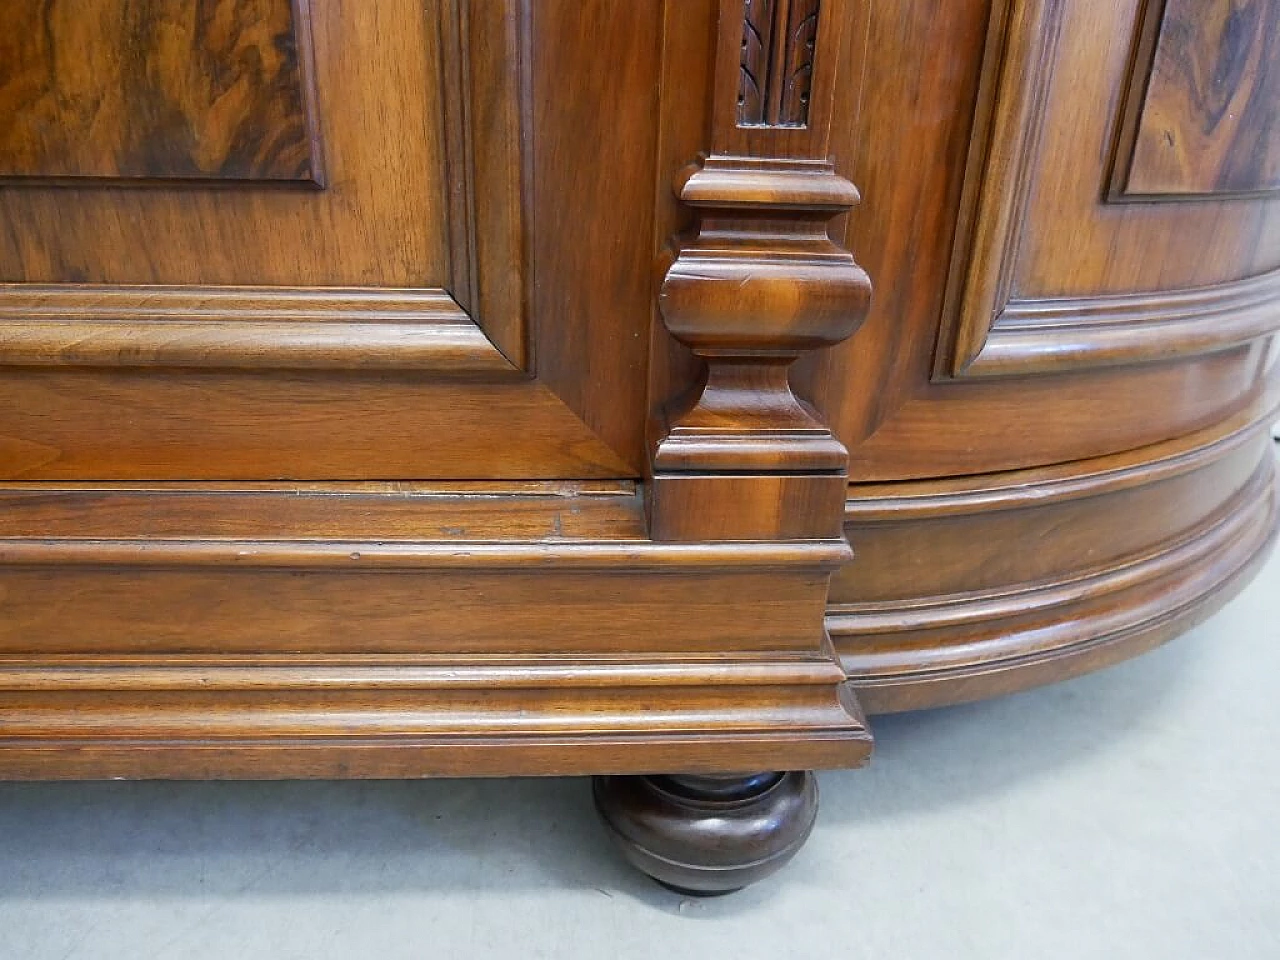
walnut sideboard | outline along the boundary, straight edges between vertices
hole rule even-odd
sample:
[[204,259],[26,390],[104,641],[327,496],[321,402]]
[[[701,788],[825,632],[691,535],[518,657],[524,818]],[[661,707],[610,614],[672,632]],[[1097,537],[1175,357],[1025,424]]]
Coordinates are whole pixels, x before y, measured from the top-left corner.
[[863,764],[873,749],[866,715],[997,695],[1100,667],[1152,647],[1219,606],[1256,569],[1276,530],[1276,486],[1267,425],[1280,399],[1280,0],[7,0],[0,21],[0,778],[296,778],[591,774],[603,819],[629,859],[670,886],[709,894],[734,889],[777,868],[803,843],[817,813],[812,769]]

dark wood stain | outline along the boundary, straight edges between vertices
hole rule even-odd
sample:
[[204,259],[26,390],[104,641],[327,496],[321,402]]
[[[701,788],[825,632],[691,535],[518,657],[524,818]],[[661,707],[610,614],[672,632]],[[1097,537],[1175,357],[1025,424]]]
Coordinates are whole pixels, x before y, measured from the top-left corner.
[[1154,64],[1137,132],[1126,193],[1140,195],[1252,193],[1280,189],[1280,126],[1275,106],[1280,96],[1280,48],[1275,41],[1280,25],[1280,0],[1168,0],[1156,47]]
[[801,127],[807,125],[821,0],[743,0],[743,26],[739,76],[738,123],[745,126],[770,126]]
[[5,0],[0,15],[0,177],[53,177],[320,181],[321,174],[310,101],[305,0],[296,8],[289,0]]

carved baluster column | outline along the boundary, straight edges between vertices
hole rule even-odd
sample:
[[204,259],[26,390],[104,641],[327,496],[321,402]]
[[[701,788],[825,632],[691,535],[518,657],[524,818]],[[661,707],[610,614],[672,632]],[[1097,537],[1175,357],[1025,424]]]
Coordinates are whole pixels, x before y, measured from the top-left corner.
[[[848,11],[843,0],[721,0],[708,150],[675,180],[676,195],[694,214],[691,229],[675,240],[658,299],[666,329],[705,364],[705,379],[691,397],[669,405],[656,431],[648,500],[651,537],[667,541],[840,541],[847,485],[847,453],[815,410],[792,393],[789,368],[804,353],[838,343],[854,333],[869,305],[870,283],[851,255],[828,236],[829,222],[858,202],[857,189],[836,173],[827,153],[837,61]],[[811,772],[598,779],[596,804],[631,862],[669,886],[701,894],[729,892],[777,869],[804,843],[816,811],[816,791]],[[813,610],[814,657],[830,651],[816,604]],[[852,727],[862,722],[848,691]]]
[[669,411],[653,456],[651,534],[662,540],[783,539],[838,537],[846,488],[846,452],[816,413],[792,393],[788,367],[803,353],[840,342],[852,334],[865,315],[870,295],[869,280],[850,254],[828,238],[828,222],[858,202],[856,187],[836,174],[827,155],[832,94],[845,4],[832,0],[722,0],[710,152],[678,176],[675,193],[696,214],[692,229],[673,243],[673,260],[660,287],[659,306],[667,329],[706,363],[706,383],[694,399]]

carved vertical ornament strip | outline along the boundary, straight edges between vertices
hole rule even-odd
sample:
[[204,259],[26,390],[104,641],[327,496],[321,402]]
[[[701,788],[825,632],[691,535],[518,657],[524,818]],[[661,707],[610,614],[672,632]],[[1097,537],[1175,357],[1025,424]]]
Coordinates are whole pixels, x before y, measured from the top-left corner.
[[738,124],[745,126],[804,127],[808,122],[821,0],[743,0],[743,18],[738,101]]
[[741,55],[738,123],[744,125],[760,125],[766,122],[766,92],[770,66],[769,57],[772,38],[775,9],[775,0],[744,0],[744,11]]

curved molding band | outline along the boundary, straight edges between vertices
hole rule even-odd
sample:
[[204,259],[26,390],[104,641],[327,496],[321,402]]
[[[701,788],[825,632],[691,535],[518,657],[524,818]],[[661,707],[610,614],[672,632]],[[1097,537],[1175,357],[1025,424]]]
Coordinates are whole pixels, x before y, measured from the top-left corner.
[[[1144,652],[1204,619],[1232,597],[1257,569],[1276,539],[1278,491],[1268,472],[1233,508],[1233,514],[1195,532],[1194,538],[1148,560],[1076,583],[1041,587],[1001,598],[973,598],[913,611],[902,617],[831,610],[827,626],[840,652],[842,663],[868,713],[897,712],[991,697],[1089,672]],[[867,638],[875,633],[901,641],[894,649],[867,649]],[[934,645],[921,648],[922,638],[934,633]],[[963,631],[963,640],[945,636],[948,631]]]
[[1041,151],[1050,88],[1068,81],[1055,70],[1064,21],[1072,5],[1061,0],[998,0],[992,7],[976,125],[966,173],[962,226],[957,235],[944,312],[945,327],[935,368],[935,377],[968,379],[1037,374],[1193,357],[1236,348],[1280,329],[1280,270],[1199,288],[1059,298],[1019,299],[1014,281]]
[[846,524],[896,520],[905,521],[1003,511],[1095,497],[1176,478],[1209,466],[1258,441],[1259,428],[1273,418],[1280,407],[1280,391],[1273,391],[1226,421],[1168,442],[1094,459],[1014,471],[941,479],[856,484],[856,497],[846,502]]
[[1274,540],[1278,522],[1276,470],[1265,405],[1194,437],[1088,463],[933,483],[866,485],[847,508],[848,536],[858,547],[860,563],[834,584],[826,623],[843,665],[868,712],[892,712],[989,697],[1087,672],[1147,650],[1217,609],[1254,571]]
[[1021,301],[1010,301],[996,317],[983,347],[962,370],[967,378],[1048,372],[1085,366],[1108,366],[1176,359],[1213,353],[1241,346],[1280,329],[1280,270],[1214,286],[1155,293]]

